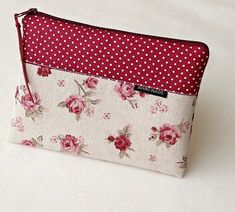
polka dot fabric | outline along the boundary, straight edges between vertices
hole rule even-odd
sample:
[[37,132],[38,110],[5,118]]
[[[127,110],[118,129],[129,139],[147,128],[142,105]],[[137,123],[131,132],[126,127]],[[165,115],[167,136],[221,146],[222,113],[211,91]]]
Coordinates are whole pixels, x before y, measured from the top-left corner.
[[204,70],[209,56],[208,48],[205,44],[198,42],[186,41],[150,36],[97,27],[65,20],[39,12],[26,15],[23,19],[24,54],[26,62],[46,66],[71,72],[98,76],[110,79],[123,81],[186,95],[197,95]]

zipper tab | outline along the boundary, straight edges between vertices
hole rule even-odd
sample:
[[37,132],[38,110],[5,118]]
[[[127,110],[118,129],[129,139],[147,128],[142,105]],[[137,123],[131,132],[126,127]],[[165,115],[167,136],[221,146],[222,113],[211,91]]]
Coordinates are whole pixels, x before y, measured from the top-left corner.
[[32,99],[33,104],[34,103],[34,99],[31,91],[29,85],[29,81],[27,73],[26,66],[24,58],[24,44],[21,31],[21,26],[19,22],[18,18],[28,14],[31,13],[36,13],[37,11],[37,9],[35,7],[24,12],[18,14],[14,14],[15,24],[17,29],[19,45],[19,49],[21,58],[21,61],[23,73],[25,84],[27,88],[28,92]]
[[37,8],[32,8],[28,10],[21,13],[17,13],[16,12],[15,17],[20,17],[30,13],[34,13],[38,12]]

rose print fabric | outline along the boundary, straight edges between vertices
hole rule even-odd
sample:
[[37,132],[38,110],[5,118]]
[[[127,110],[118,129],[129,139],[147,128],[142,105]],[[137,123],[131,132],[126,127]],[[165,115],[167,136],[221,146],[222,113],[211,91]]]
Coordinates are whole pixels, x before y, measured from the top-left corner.
[[132,144],[130,140],[131,134],[131,127],[130,125],[126,125],[122,130],[118,130],[118,136],[109,135],[107,139],[109,143],[114,143],[115,148],[119,150],[119,157],[122,158],[124,157],[122,156],[130,157],[128,153],[127,154],[127,150],[134,151],[134,150],[135,149],[131,148],[131,144]]
[[136,99],[136,95],[138,95],[143,98],[146,94],[142,92],[136,92],[134,89],[134,84],[122,82],[119,82],[115,85],[114,90],[123,101],[127,101],[133,109],[137,108],[138,106],[137,100]]
[[[16,24],[19,40],[24,79],[19,81],[15,96],[15,106],[11,123],[9,140],[14,143],[58,151],[64,153],[110,161],[134,166],[182,177],[187,165],[187,148],[191,132],[195,103],[203,73],[209,57],[208,47],[203,43],[199,42],[178,40],[138,34],[92,26],[62,19],[40,12],[35,9],[31,9],[25,12],[15,15]],[[164,91],[169,93],[161,97],[151,94]],[[134,90],[139,86],[143,86],[143,89]],[[149,90],[148,94],[139,91]],[[22,37],[20,28],[21,24],[23,31]],[[22,16],[22,22],[17,20]]]
[[35,139],[36,138],[26,139],[21,141],[21,144],[28,146],[35,147],[40,147],[44,146],[41,144],[43,140],[43,138],[44,137],[40,136],[38,137]]
[[182,137],[182,133],[185,133],[185,129],[184,128],[185,124],[182,122],[178,125],[174,125],[167,123],[162,125],[159,129],[155,127],[151,127],[152,133],[149,139],[151,141],[155,141],[157,145],[164,143],[165,143],[166,147],[169,148],[173,145]]
[[27,69],[32,93],[32,97],[28,93],[23,80],[19,82],[16,90],[14,111],[12,117],[9,138],[10,142],[21,144],[36,148],[36,147],[48,149],[70,154],[110,161],[142,168],[177,176],[183,176],[187,163],[187,148],[189,140],[196,96],[181,95],[169,92],[167,98],[151,95],[134,90],[134,84],[123,82],[125,81],[115,81],[84,74],[72,73],[35,65],[27,64]]
[[72,153],[77,154],[84,153],[89,154],[88,152],[84,150],[86,147],[85,143],[84,145],[84,140],[81,136],[78,138],[74,137],[76,136],[69,135],[65,135],[65,136],[60,135],[55,139],[58,139],[60,143],[61,147],[61,151],[64,152]]
[[[91,97],[94,96],[95,92],[91,90],[95,90],[99,80],[93,77],[89,77],[85,79],[81,85],[77,80],[74,80],[77,85],[78,89],[78,93],[70,95],[66,100],[67,101],[63,101],[58,104],[59,107],[66,107],[69,111],[70,113],[74,113],[77,120],[79,120],[82,113],[84,112],[87,116],[91,116],[94,113],[95,109],[92,105],[97,105],[100,101],[99,99],[95,99]],[[88,90],[85,89],[87,88]]]
[[41,105],[41,100],[39,94],[35,92],[36,93],[32,93],[32,96],[29,94],[26,88],[26,86],[22,85],[18,87],[17,88],[16,97],[16,101],[17,101],[22,105],[25,110],[25,117],[29,117],[33,119],[31,120],[35,120],[38,116],[42,115],[44,109]]

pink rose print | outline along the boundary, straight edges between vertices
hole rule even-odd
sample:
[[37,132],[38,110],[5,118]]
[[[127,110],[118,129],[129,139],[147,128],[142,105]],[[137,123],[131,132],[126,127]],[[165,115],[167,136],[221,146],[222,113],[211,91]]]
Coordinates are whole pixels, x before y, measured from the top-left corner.
[[43,138],[44,137],[40,136],[36,139],[32,138],[33,139],[28,140],[30,139],[23,140],[21,143],[21,144],[26,145],[32,147],[40,147],[44,146],[41,144],[43,140]]
[[[69,111],[70,113],[74,113],[77,120],[79,120],[83,112],[88,116],[92,116],[95,112],[95,108],[91,106],[99,103],[101,101],[98,99],[92,99],[92,96],[96,93],[93,91],[86,91],[82,84],[81,84],[75,80],[74,80],[78,87],[78,94],[74,94],[69,96],[66,100],[59,103],[58,106],[63,108],[66,107]],[[96,86],[98,82],[99,81],[97,81]]]
[[66,106],[69,110],[69,112],[74,113],[77,115],[80,115],[84,110],[86,106],[86,100],[83,96],[79,95],[73,95],[69,96],[66,100]]
[[62,151],[64,151],[73,153],[75,152],[76,154],[77,150],[79,150],[78,146],[77,139],[76,137],[70,135],[66,135],[61,141],[61,147]]
[[43,114],[44,109],[41,105],[41,100],[39,94],[35,92],[36,93],[32,93],[32,96],[30,95],[25,87],[26,86],[19,86],[19,91],[16,97],[16,101],[18,101],[24,108],[26,112],[24,116],[32,118],[33,122],[39,116]]
[[32,98],[31,95],[27,93],[28,94],[26,94],[23,96],[21,96],[21,103],[24,107],[26,111],[37,111],[39,109],[40,105],[40,98],[38,94],[39,93],[36,93],[32,94]]
[[183,156],[182,161],[176,163],[179,164],[179,168],[184,169],[186,169],[187,165],[187,157],[185,156]]
[[164,113],[168,111],[168,107],[167,105],[162,103],[162,101],[158,99],[159,100],[156,100],[153,106],[152,105],[150,111],[152,114],[156,114],[157,112]]
[[49,140],[55,140],[60,142],[61,151],[64,152],[72,153],[73,154],[78,154],[82,153],[89,154],[88,152],[84,150],[84,149],[88,146],[84,144],[84,140],[81,136],[77,137],[71,135],[67,135],[63,136],[64,135],[60,135],[58,136],[54,136]]
[[131,127],[130,125],[126,125],[122,130],[118,130],[118,136],[110,135],[105,139],[110,143],[113,143],[115,147],[115,148],[119,150],[119,157],[122,158],[125,156],[129,158],[130,157],[127,153],[128,149],[130,151],[135,151],[133,150],[135,149],[131,148],[131,144],[132,144],[130,140],[131,132],[130,134]]
[[149,138],[150,141],[155,141],[157,145],[159,145],[163,143],[165,144],[167,148],[169,148],[173,145],[177,143],[177,142],[181,137],[183,132],[184,134],[185,132],[185,131],[182,126],[183,121],[179,125],[175,125],[169,124],[167,123],[162,125],[160,128],[154,127],[151,128],[152,133],[151,134]]
[[24,130],[23,122],[21,117],[16,117],[14,120],[14,117],[11,121],[11,126],[17,129],[17,131],[21,132],[25,131]]
[[126,151],[131,145],[131,143],[129,139],[124,135],[119,135],[121,136],[116,137],[114,144],[117,150],[118,149],[121,151]]
[[154,155],[150,154],[149,157],[149,159],[148,160],[152,162],[155,162],[157,160],[156,155]]
[[123,101],[128,101],[131,107],[134,109],[138,108],[137,100],[133,99],[138,93],[139,95],[139,96],[143,98],[146,94],[142,92],[138,92],[134,90],[134,84],[131,83],[119,82],[114,86],[114,90]]
[[104,119],[110,119],[111,118],[111,114],[109,113],[104,113],[103,116]]
[[51,69],[50,68],[41,66],[41,67],[38,68],[37,74],[40,76],[44,77],[48,77],[51,73]]
[[137,93],[134,90],[134,85],[129,83],[119,82],[119,83],[115,85],[114,90],[114,91],[118,93],[119,97],[123,100],[125,100],[134,96]]
[[65,85],[65,80],[58,80],[57,85],[60,87],[64,87]]
[[180,131],[177,127],[178,126],[168,124],[164,124],[164,125],[160,127],[160,134],[159,139],[164,142],[171,145],[174,145],[181,136],[181,132]]
[[93,77],[88,77],[84,82],[84,83],[87,87],[88,88],[92,89],[96,89],[98,83],[98,79]]

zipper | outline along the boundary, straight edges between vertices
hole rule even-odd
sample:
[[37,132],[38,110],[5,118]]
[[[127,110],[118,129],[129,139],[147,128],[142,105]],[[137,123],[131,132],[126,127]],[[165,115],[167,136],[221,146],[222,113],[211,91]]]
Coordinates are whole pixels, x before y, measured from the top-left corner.
[[15,14],[15,18],[19,17],[32,13],[37,13],[42,15],[43,16],[51,18],[55,20],[59,20],[65,22],[74,24],[78,24],[89,27],[93,27],[98,28],[102,30],[108,30],[116,32],[127,33],[133,35],[143,36],[150,37],[157,39],[162,39],[166,41],[174,41],[182,43],[190,43],[191,45],[195,44],[196,45],[201,45],[207,49],[207,51],[209,56],[209,50],[208,46],[204,43],[200,41],[185,40],[181,39],[171,38],[163,37],[159,36],[149,35],[139,33],[131,32],[109,28],[101,27],[88,24],[74,21],[58,17],[42,12],[38,11],[37,8],[30,8],[30,9],[21,13]]

